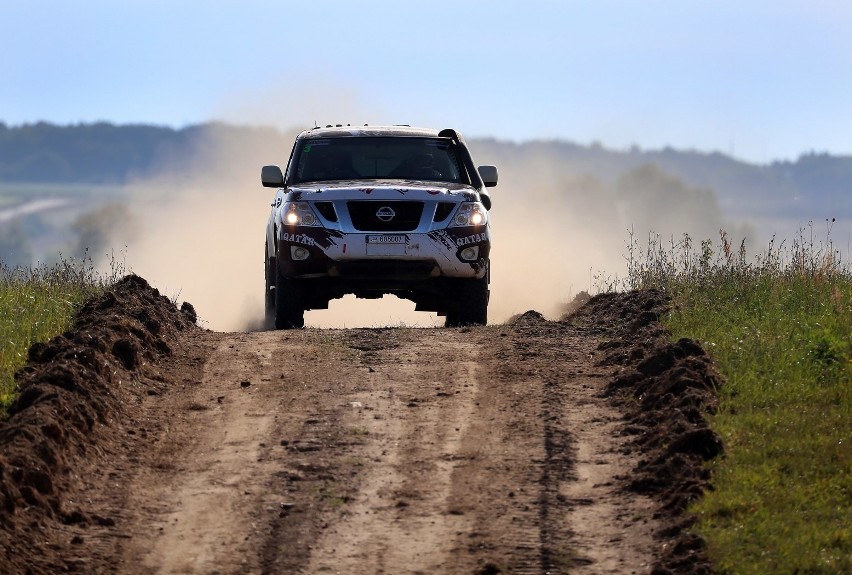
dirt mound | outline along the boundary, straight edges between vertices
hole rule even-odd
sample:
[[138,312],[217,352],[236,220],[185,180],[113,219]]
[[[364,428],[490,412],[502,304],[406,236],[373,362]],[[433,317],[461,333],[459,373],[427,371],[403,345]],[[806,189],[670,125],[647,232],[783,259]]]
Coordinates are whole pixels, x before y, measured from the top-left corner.
[[72,329],[45,344],[34,344],[29,351],[27,365],[15,375],[21,394],[9,409],[9,418],[0,424],[0,518],[4,527],[0,534],[4,554],[0,559],[0,571],[33,573],[65,571],[71,568],[47,546],[37,550],[39,556],[33,565],[33,541],[45,541],[56,522],[110,524],[112,518],[86,515],[75,502],[67,500],[65,496],[72,484],[83,481],[86,466],[109,455],[123,415],[145,395],[158,393],[164,384],[150,367],[161,356],[171,354],[180,332],[195,328],[195,311],[186,303],[180,310],[142,278],[130,274],[101,296],[88,302],[77,315]]
[[715,412],[718,402],[716,393],[722,381],[705,352],[695,340],[683,339],[671,344],[668,333],[658,320],[668,307],[668,299],[657,290],[621,294],[602,294],[594,297],[567,320],[586,322],[603,330],[610,329],[598,350],[603,356],[600,364],[620,367],[604,393],[622,407],[627,417],[623,433],[634,437],[633,444],[644,456],[630,478],[625,478],[627,489],[654,497],[659,503],[658,514],[666,525],[656,536],[663,544],[664,551],[654,568],[654,574],[706,574],[714,573],[705,552],[705,541],[687,530],[694,524],[694,518],[685,513],[686,507],[709,488],[709,475],[704,463],[723,452],[722,440],[709,428],[705,416]]

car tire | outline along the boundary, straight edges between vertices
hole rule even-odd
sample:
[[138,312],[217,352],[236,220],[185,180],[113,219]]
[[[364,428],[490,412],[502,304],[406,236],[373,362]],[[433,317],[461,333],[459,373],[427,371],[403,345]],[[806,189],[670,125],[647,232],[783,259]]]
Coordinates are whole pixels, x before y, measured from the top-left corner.
[[469,325],[485,325],[487,321],[487,310],[489,299],[489,293],[487,277],[480,279],[470,279],[458,280],[455,300],[447,313],[445,327],[457,327]]
[[275,323],[275,314],[276,306],[275,295],[277,268],[276,258],[270,258],[266,249],[264,253],[265,264],[264,268],[265,280],[264,305],[264,329],[271,329]]
[[304,299],[302,287],[298,280],[284,278],[277,274],[276,290],[274,290],[275,306],[275,329],[294,329],[304,327]]

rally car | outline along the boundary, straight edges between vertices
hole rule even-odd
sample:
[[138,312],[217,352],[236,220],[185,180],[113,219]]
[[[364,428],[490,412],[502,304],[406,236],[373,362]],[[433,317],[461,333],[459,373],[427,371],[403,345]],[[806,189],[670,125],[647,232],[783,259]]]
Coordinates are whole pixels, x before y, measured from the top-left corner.
[[265,267],[265,306],[268,319],[278,330],[303,327],[305,310],[327,309],[329,301],[351,293],[360,298],[379,298],[388,293],[415,302],[415,310],[436,312],[446,318],[446,326],[486,324],[489,295],[490,259],[489,195],[486,188],[496,186],[498,178],[495,166],[475,166],[461,134],[453,129],[435,130],[404,126],[354,127],[339,125],[307,129],[296,138],[285,173],[275,164],[262,167],[262,185],[277,188],[266,230]]

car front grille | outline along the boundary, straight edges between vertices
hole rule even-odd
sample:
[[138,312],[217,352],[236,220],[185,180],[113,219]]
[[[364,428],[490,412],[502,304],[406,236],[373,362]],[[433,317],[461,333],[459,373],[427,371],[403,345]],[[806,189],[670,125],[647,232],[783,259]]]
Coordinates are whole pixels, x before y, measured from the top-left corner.
[[347,208],[354,227],[357,231],[399,232],[415,230],[418,226],[425,206],[422,201],[347,201]]

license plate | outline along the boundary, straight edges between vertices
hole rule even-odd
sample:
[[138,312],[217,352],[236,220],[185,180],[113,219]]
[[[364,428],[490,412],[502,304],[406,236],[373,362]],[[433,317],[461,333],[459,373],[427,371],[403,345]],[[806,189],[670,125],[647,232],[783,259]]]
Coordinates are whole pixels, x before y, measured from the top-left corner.
[[368,244],[406,244],[406,235],[369,235],[365,237]]

